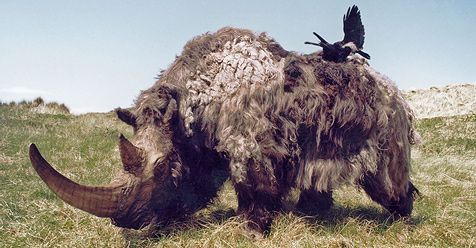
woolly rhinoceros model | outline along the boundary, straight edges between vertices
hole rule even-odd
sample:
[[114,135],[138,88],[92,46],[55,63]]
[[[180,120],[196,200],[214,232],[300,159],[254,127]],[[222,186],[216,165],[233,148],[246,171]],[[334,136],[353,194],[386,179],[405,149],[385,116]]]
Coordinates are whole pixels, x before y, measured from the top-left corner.
[[216,195],[224,181],[230,177],[238,198],[238,213],[248,220],[251,230],[262,232],[269,229],[273,214],[282,209],[282,199],[293,187],[302,190],[295,209],[306,213],[318,209],[328,209],[332,203],[332,191],[344,184],[352,184],[362,188],[372,199],[397,216],[407,216],[411,214],[415,189],[409,178],[410,162],[410,147],[416,136],[412,127],[413,114],[398,90],[390,80],[374,71],[360,55],[351,55],[343,64],[323,60],[320,53],[302,55],[287,51],[265,34],[256,34],[244,29],[224,28],[214,33],[196,37],[185,45],[184,50],[167,70],[163,71],[154,85],[140,94],[132,111],[121,109],[116,110],[118,117],[135,129],[131,142],[121,135],[119,139],[119,149],[124,169],[110,185],[98,187],[85,186],[75,183],[54,170],[43,158],[34,144],[30,145],[30,158],[33,166],[48,187],[68,204],[100,217],[110,217],[116,226],[136,229],[148,226],[160,226],[204,208]]

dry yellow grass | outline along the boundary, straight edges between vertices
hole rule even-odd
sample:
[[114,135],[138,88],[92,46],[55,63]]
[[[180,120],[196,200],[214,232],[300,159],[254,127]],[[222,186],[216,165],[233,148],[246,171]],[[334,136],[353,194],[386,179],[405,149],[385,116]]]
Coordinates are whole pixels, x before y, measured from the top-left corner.
[[427,142],[415,149],[413,160],[413,178],[423,195],[415,204],[413,219],[393,221],[388,213],[368,198],[363,192],[351,187],[336,190],[335,205],[326,216],[305,217],[290,213],[281,213],[276,217],[269,236],[260,240],[249,239],[243,231],[245,223],[235,215],[236,199],[230,183],[226,184],[213,204],[196,214],[189,220],[160,231],[155,238],[146,238],[144,232],[123,230],[112,225],[108,219],[100,219],[66,205],[47,188],[31,167],[27,154],[27,147],[30,142],[36,142],[47,159],[60,171],[72,179],[85,184],[99,184],[109,182],[120,166],[117,148],[117,135],[121,132],[131,136],[131,129],[116,119],[112,113],[74,116],[66,114],[41,114],[13,106],[1,105],[0,113],[0,247],[400,247],[404,246],[463,247],[476,247],[476,137],[475,133],[476,115],[430,119],[419,121],[417,127]]

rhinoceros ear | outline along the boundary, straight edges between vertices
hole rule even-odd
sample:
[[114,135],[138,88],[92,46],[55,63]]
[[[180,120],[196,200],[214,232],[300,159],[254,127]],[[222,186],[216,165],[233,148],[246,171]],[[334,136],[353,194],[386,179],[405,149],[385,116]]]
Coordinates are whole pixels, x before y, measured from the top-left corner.
[[164,123],[168,123],[172,118],[174,114],[177,110],[177,104],[175,99],[171,98],[169,102],[166,110],[163,116],[162,122]]
[[136,126],[136,116],[130,111],[126,109],[118,108],[116,108],[115,111],[119,119],[126,123],[127,124],[134,127]]
[[142,167],[141,167],[143,159],[142,158],[140,149],[136,147],[121,134],[120,133],[119,140],[119,149],[122,162],[125,170],[133,174],[138,175]]
[[168,83],[163,83],[159,86],[163,89],[170,94],[173,98],[178,99],[178,98],[180,94],[180,88],[172,84]]

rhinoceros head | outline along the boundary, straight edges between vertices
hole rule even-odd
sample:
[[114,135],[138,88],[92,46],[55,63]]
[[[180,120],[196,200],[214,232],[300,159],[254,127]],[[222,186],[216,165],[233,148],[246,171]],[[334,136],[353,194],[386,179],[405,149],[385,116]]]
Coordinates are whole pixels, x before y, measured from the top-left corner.
[[177,102],[169,95],[151,97],[151,100],[159,102],[147,103],[147,98],[136,108],[135,113],[124,109],[117,109],[116,112],[119,118],[134,128],[134,135],[130,141],[121,134],[119,138],[119,148],[123,169],[108,186],[87,186],[76,183],[56,171],[41,155],[35,144],[31,144],[29,152],[31,163],[39,175],[49,188],[63,200],[73,206],[100,217],[110,217],[116,226],[138,229],[145,226],[153,221],[159,222],[177,214],[178,210],[177,185],[180,179],[182,166],[180,157],[173,144],[174,126],[174,121],[177,110]]

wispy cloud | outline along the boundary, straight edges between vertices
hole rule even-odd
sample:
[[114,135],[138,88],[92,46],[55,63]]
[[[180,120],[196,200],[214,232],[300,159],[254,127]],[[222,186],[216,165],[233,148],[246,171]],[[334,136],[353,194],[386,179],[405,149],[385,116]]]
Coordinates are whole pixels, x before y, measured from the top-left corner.
[[29,96],[47,95],[51,94],[48,92],[43,90],[30,88],[19,86],[21,87],[14,87],[4,88],[0,88],[0,91],[1,95],[8,94],[16,95]]
[[52,95],[52,94],[44,90],[37,89],[19,86],[20,87],[14,87],[0,88],[0,101],[7,102],[11,101],[32,100],[37,97],[41,96],[42,97],[48,97]]

